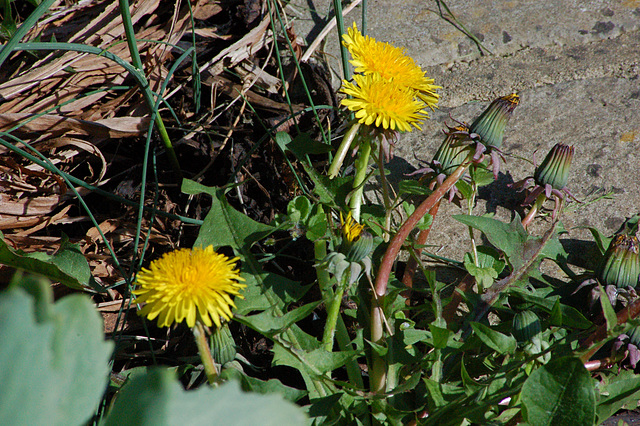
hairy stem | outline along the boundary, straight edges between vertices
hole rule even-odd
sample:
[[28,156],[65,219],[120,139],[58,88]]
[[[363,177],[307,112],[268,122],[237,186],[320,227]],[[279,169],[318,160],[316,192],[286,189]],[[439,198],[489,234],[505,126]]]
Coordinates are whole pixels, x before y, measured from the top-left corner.
[[210,384],[214,386],[218,384],[218,374],[205,333],[203,325],[198,320],[192,330],[199,353],[201,359],[203,363],[205,373]]
[[343,163],[358,133],[361,126],[359,122],[354,122],[349,129],[345,134],[340,145],[337,150],[332,162],[327,173],[330,178],[335,178],[338,174]]
[[[388,282],[393,265],[404,243],[421,218],[439,202],[444,195],[464,174],[471,163],[473,154],[471,153],[465,161],[428,197],[418,206],[414,212],[401,227],[390,243],[382,259],[375,283],[372,305],[371,320],[371,341],[376,344],[381,344],[383,339],[383,304]],[[372,364],[370,372],[371,391],[377,393],[384,391],[386,384],[386,366],[383,360],[374,349],[372,353]]]
[[353,184],[354,191],[352,193],[350,201],[350,205],[352,216],[355,221],[360,222],[360,215],[363,197],[364,186],[367,175],[367,169],[371,152],[371,140],[367,137],[362,139],[359,149],[358,157],[355,163],[356,171]]

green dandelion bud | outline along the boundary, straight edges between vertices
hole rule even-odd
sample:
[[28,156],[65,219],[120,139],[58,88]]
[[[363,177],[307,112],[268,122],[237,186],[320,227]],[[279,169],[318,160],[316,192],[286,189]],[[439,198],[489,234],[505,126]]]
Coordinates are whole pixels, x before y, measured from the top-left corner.
[[597,270],[597,278],[603,286],[607,286],[611,285],[619,288],[636,287],[640,276],[640,254],[638,238],[634,235],[629,235],[623,232],[614,236]]
[[223,365],[234,360],[237,352],[236,345],[227,323],[224,323],[221,328],[216,328],[211,337],[211,350],[213,358],[215,362]]
[[445,139],[438,149],[433,159],[432,163],[438,170],[438,172],[448,176],[458,168],[464,161],[467,157],[468,145],[461,143],[459,134],[460,135],[469,133],[469,129],[463,126],[457,126],[449,130]]
[[505,128],[514,110],[519,105],[519,96],[515,93],[498,98],[492,102],[486,110],[474,121],[470,127],[470,134],[478,136],[482,144],[488,147],[500,148],[502,144]]
[[637,346],[640,346],[640,327],[638,326],[632,328],[625,334],[627,334],[629,338],[629,342]]
[[513,319],[513,334],[517,341],[521,343],[526,343],[530,342],[541,333],[541,324],[539,318],[534,312],[527,310],[516,314]]
[[567,183],[570,169],[574,153],[574,147],[558,143],[551,149],[541,164],[536,169],[534,175],[534,179],[537,184],[542,186],[549,185],[554,189],[559,190],[564,189]]

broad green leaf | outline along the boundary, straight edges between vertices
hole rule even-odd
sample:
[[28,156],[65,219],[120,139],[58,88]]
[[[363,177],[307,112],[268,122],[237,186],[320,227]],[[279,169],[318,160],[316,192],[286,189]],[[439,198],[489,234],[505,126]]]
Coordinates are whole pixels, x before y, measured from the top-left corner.
[[[0,294],[0,420],[1,425],[76,425],[87,424],[100,402],[107,383],[109,370],[108,363],[112,349],[112,343],[104,341],[102,320],[89,298],[80,294],[69,295],[52,305],[44,306],[47,300],[52,300],[52,295],[40,294],[36,299],[21,288],[14,286]],[[32,294],[36,292],[51,292],[49,283],[33,283],[36,278],[25,276],[22,280]]]
[[478,263],[477,267],[471,253],[466,253],[464,257],[464,265],[469,274],[476,278],[476,282],[484,289],[489,288],[502,270],[504,270],[505,262],[499,259],[500,255],[496,250],[486,246],[477,247]]
[[185,391],[179,381],[167,369],[152,369],[148,373],[134,378],[122,388],[104,422],[104,426],[156,426],[187,425],[192,426],[222,424],[226,426],[245,425],[307,425],[306,417],[300,408],[276,394],[266,395],[242,392],[237,381],[230,381],[217,388],[205,386],[193,391]]
[[522,226],[520,217],[516,214],[512,222],[507,224],[492,218],[464,215],[455,215],[452,217],[464,224],[479,230],[485,235],[491,244],[505,253],[513,269],[519,269],[524,263],[525,244],[530,238],[526,231]]
[[594,424],[596,409],[596,400],[594,382],[590,374],[578,358],[568,357],[562,357],[551,361],[535,370],[525,382],[522,389],[521,398],[523,406],[523,417],[531,426],[548,425],[590,425]]
[[620,408],[635,409],[640,399],[640,375],[635,374],[630,370],[622,370],[618,376],[613,375],[609,377],[609,383],[600,387],[600,400],[597,407],[597,424],[599,424],[617,412]]
[[182,185],[182,192],[193,195],[203,193],[211,195],[212,199],[212,206],[204,220],[194,245],[204,247],[211,245],[216,249],[222,246],[229,246],[236,250],[248,248],[254,243],[270,234],[274,229],[273,227],[257,222],[230,206],[225,198],[224,191],[218,188],[208,187],[184,178]]
[[271,379],[264,381],[247,375],[235,368],[228,368],[221,372],[222,379],[231,380],[236,380],[242,383],[243,390],[250,392],[255,392],[263,394],[281,394],[287,401],[295,402],[307,395],[307,392],[302,390],[290,387],[283,384],[277,379]]
[[89,264],[77,245],[71,244],[64,238],[57,253],[53,255],[49,255],[45,253],[34,253],[24,254],[18,251],[12,250],[5,242],[3,238],[0,238],[0,263],[36,274],[44,276],[55,282],[59,282],[71,288],[82,290],[94,290],[100,292],[105,291],[95,281],[91,275]]
[[311,377],[319,377],[338,368],[343,366],[347,361],[357,356],[357,351],[349,351],[329,352],[322,348],[306,352],[294,354],[288,349],[276,342],[273,348],[273,352],[274,356],[273,361],[273,365],[284,365],[289,366],[306,373]]
[[[333,149],[332,145],[312,140],[308,133],[299,133],[292,141],[288,142],[284,139],[286,149],[290,151],[299,158],[309,154],[325,154],[332,151]],[[281,137],[280,135],[284,134],[288,136],[289,135],[283,132],[279,132],[276,137]]]
[[287,328],[310,315],[311,313],[320,302],[319,301],[304,305],[289,312],[279,317],[272,308],[255,315],[245,316],[235,315],[235,319],[239,322],[244,324],[264,335],[270,337],[280,333]]
[[311,203],[307,197],[301,196],[297,196],[287,204],[287,214],[290,220],[295,223],[306,222],[306,221],[311,213],[312,207]]
[[429,324],[429,328],[432,334],[434,348],[441,349],[446,347],[450,336],[452,333],[449,329],[439,327],[433,324]]
[[[529,294],[526,290],[512,287],[508,291],[509,294],[518,297],[527,302],[532,303],[547,312],[551,312],[555,309],[555,305],[559,302],[559,296],[544,298]],[[562,313],[562,324],[573,328],[586,329],[592,326],[592,323],[588,320],[578,311],[574,308],[560,303],[559,305]]]
[[[275,303],[280,309],[284,309],[289,304],[299,300],[309,289],[312,285],[304,286],[297,282],[276,274],[261,271],[246,270],[247,263],[242,264],[242,272],[241,276],[246,280],[242,282],[248,286],[242,290],[243,299],[236,297],[234,301],[237,307],[235,312],[241,315],[245,315],[253,311],[260,311],[273,307]],[[271,300],[267,293],[271,293],[276,300]]]
[[483,324],[475,322],[471,322],[470,324],[473,329],[476,336],[484,343],[491,348],[502,354],[514,353],[517,346],[517,340],[512,336],[503,334]]

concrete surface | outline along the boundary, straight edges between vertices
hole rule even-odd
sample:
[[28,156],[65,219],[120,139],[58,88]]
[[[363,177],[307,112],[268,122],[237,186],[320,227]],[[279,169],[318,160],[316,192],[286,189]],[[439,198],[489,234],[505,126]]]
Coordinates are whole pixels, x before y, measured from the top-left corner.
[[[575,243],[593,239],[584,227],[593,226],[608,234],[615,232],[626,217],[640,212],[640,0],[542,2],[538,0],[511,1],[491,0],[450,0],[445,2],[456,18],[493,53],[482,55],[472,40],[439,15],[437,1],[374,0],[368,2],[368,35],[404,48],[441,87],[439,108],[423,126],[423,131],[400,136],[391,170],[397,174],[409,172],[417,163],[414,157],[430,160],[441,142],[444,122],[452,123],[448,116],[470,123],[495,97],[516,92],[522,97],[507,129],[503,150],[509,156],[497,182],[482,190],[476,214],[493,213],[502,220],[508,220],[523,198],[505,185],[533,174],[533,166],[515,156],[531,159],[536,149],[538,162],[556,142],[574,145],[576,150],[568,187],[578,199],[587,200],[612,191],[614,198],[576,205],[563,215],[562,222],[571,233],[563,238]],[[443,247],[439,254],[459,259],[468,248],[466,228],[447,217],[462,212],[457,206],[442,206],[429,242]],[[331,11],[331,2],[324,0],[296,0],[303,14],[315,9],[311,19],[300,19],[295,26],[299,34],[309,34],[308,43],[327,20],[321,20]],[[340,70],[337,38],[334,30],[324,46],[335,70]],[[356,20],[361,29],[361,6],[344,19],[347,26]],[[546,224],[542,221],[533,231],[542,230]]]

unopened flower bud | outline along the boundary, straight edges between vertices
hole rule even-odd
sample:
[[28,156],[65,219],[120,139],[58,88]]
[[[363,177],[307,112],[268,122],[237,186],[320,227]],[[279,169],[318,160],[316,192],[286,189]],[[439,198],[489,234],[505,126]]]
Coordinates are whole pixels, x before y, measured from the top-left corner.
[[463,126],[456,126],[446,133],[447,136],[438,149],[433,159],[432,164],[437,170],[437,172],[448,176],[456,170],[464,161],[467,157],[468,145],[461,142],[460,135],[468,135],[469,129]]
[[519,105],[519,96],[514,93],[509,95],[498,98],[492,102],[486,110],[474,121],[470,127],[470,133],[472,137],[477,136],[482,144],[488,147],[500,148],[502,144],[505,128],[514,110]]
[[534,179],[537,184],[542,186],[549,185],[554,189],[560,190],[564,189],[567,183],[574,152],[574,147],[558,143],[551,149],[541,164],[536,169],[534,175]]
[[640,276],[640,254],[638,238],[634,235],[629,235],[623,232],[614,236],[597,270],[597,275],[598,279],[603,286],[607,286],[611,285],[619,288],[636,287]]
[[523,343],[531,342],[533,338],[541,333],[541,326],[539,318],[534,312],[527,310],[528,311],[518,312],[513,319],[513,334],[517,341]]

